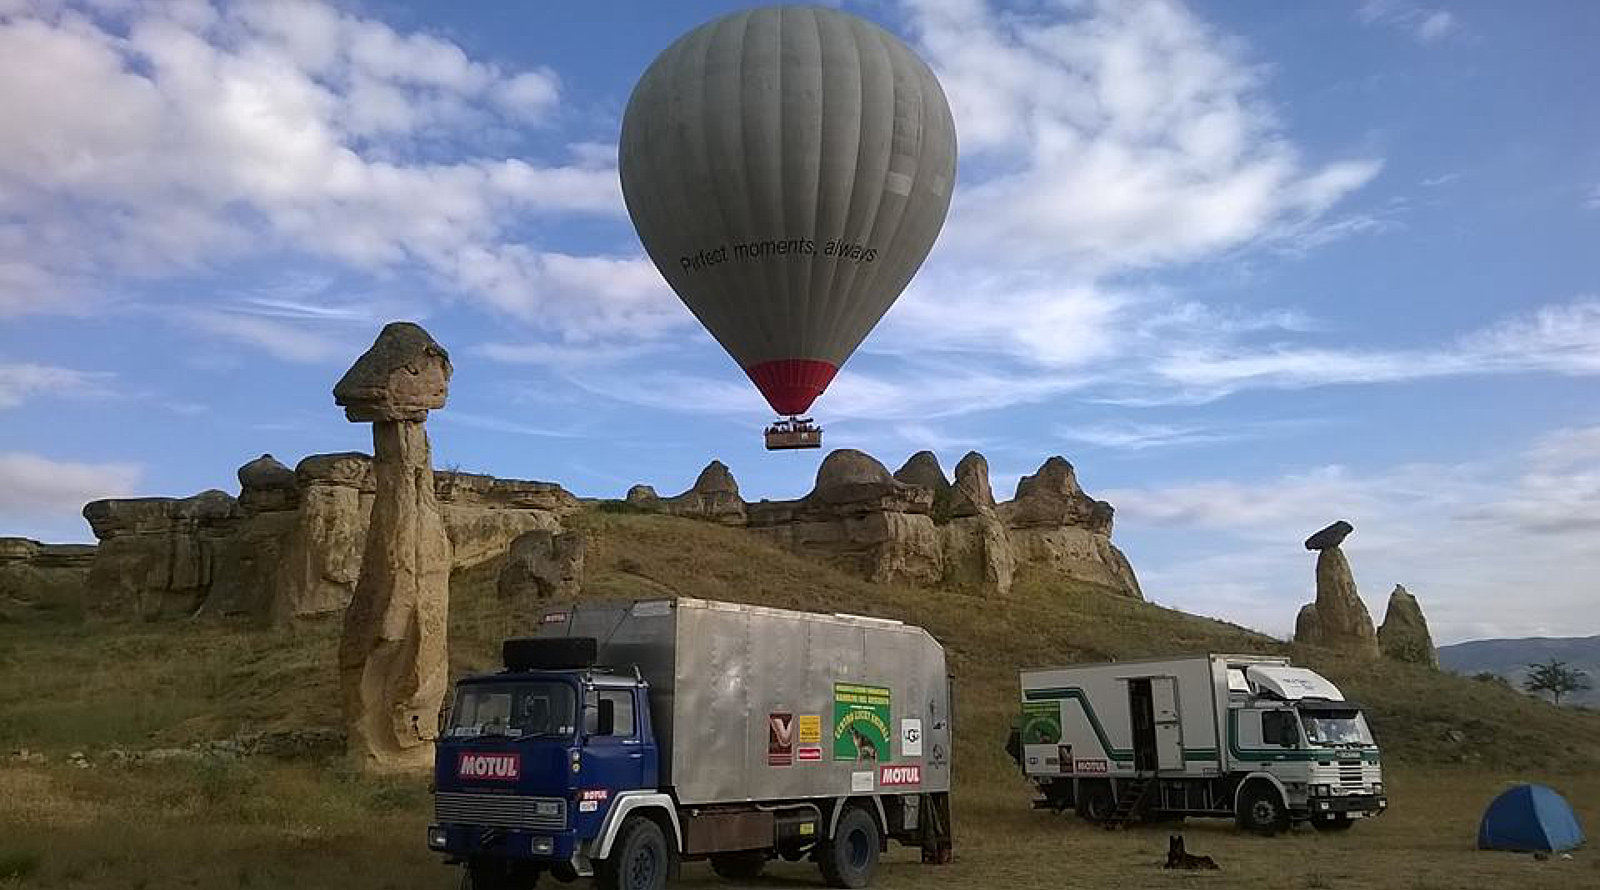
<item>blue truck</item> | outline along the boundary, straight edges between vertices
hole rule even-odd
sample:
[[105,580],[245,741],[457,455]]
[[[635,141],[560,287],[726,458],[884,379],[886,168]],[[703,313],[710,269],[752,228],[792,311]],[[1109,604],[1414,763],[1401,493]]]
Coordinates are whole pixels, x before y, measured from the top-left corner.
[[533,637],[505,641],[503,671],[466,677],[457,684],[448,726],[436,745],[434,823],[428,829],[429,846],[464,867],[464,885],[479,890],[522,890],[545,876],[564,882],[593,877],[602,888],[657,890],[687,861],[708,860],[714,872],[733,881],[755,878],[772,859],[813,860],[830,887],[866,887],[890,841],[920,848],[924,863],[948,863],[952,849],[949,802],[952,726],[944,650],[926,631],[900,622],[840,614],[825,615],[685,598],[557,607],[545,611]]

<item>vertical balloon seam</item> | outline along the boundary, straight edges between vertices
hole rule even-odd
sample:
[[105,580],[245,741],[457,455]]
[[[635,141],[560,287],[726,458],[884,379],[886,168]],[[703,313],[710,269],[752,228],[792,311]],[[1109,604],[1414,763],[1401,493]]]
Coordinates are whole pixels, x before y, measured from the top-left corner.
[[[773,67],[774,91],[776,97],[775,132],[775,190],[777,201],[773,208],[772,235],[775,241],[789,238],[787,212],[790,199],[787,167],[794,154],[788,144],[790,130],[787,112],[787,99],[790,78],[785,76],[785,54],[791,48],[788,42],[793,29],[789,27],[789,14],[796,8],[789,6],[778,6],[774,12],[775,24],[776,63]],[[793,334],[797,326],[795,291],[797,283],[787,269],[789,261],[784,253],[777,262],[769,263],[769,275],[778,285],[780,292],[776,345],[779,351],[790,352],[793,348]]]
[[[828,124],[827,73],[821,18],[815,10],[807,9],[807,14],[814,34],[815,58],[815,99],[817,126],[807,137],[815,143],[808,141],[805,154],[816,159],[816,165],[811,184],[811,195],[804,214],[806,224],[799,227],[799,233],[813,235],[818,232],[822,209],[821,196]],[[808,358],[815,352],[813,322],[811,314],[813,287],[818,267],[814,253],[798,262],[802,273],[798,294],[801,301],[799,335],[794,351],[796,358]]]
[[[739,80],[741,84],[737,117],[741,122],[743,152],[740,156],[744,171],[745,194],[749,203],[749,227],[735,236],[745,241],[759,240],[760,233],[771,230],[775,208],[781,205],[781,168],[774,163],[766,178],[758,175],[770,158],[761,151],[766,119],[781,120],[781,108],[762,116],[764,92],[770,86],[762,82],[765,71],[759,62],[768,23],[782,18],[769,7],[752,11],[741,44]],[[759,300],[746,299],[741,305],[743,319],[760,330],[761,353],[771,355],[781,342],[781,317],[784,292],[783,277],[770,261],[752,265],[764,292]],[[781,54],[777,23],[772,23],[773,50]],[[781,68],[781,60],[774,60],[770,70],[774,88]],[[764,180],[777,192],[776,197],[756,190]],[[772,97],[781,103],[781,90],[772,89]],[[774,139],[773,152],[781,152],[781,144]]]
[[[832,62],[828,57],[829,41],[825,31],[830,28],[837,29],[842,23],[835,17],[814,14],[822,67],[821,114],[822,125],[819,129],[819,158],[826,162],[837,136],[838,126],[830,115],[843,97],[837,94],[842,74],[829,66],[842,66],[848,58],[855,68],[850,82],[856,86],[858,96],[860,78],[859,59],[854,53],[844,54],[838,51],[836,41]],[[832,292],[836,265],[828,263],[819,252],[811,262],[812,274],[806,331],[805,357],[818,358],[824,356],[826,347],[825,332],[821,326]],[[834,194],[824,194],[827,178],[820,166],[815,197],[817,212],[815,227],[819,250],[825,246],[828,228],[843,222],[835,219],[840,216],[844,201],[833,201]],[[841,183],[838,191],[847,191],[853,183]],[[859,133],[860,122],[857,114],[855,124]],[[856,168],[853,159],[849,169]],[[849,31],[849,23],[842,24]]]
[[[834,356],[829,359],[842,368],[853,349],[864,339],[868,331],[856,331],[852,323],[859,314],[861,263],[851,267],[846,287],[835,290],[840,299],[827,323],[828,339]],[[883,210],[884,188],[891,160],[895,127],[892,113],[887,134],[888,144],[882,153],[883,169],[880,174],[875,167],[871,172],[871,186],[865,194],[872,208],[864,217],[867,226],[862,235],[862,244],[874,244],[873,234],[877,231]],[[876,27],[857,31],[858,47],[862,38],[866,38],[888,70],[889,107],[892,111],[896,89],[894,53]],[[864,102],[863,117],[868,117]],[[859,165],[857,183],[861,183]],[[848,340],[851,348],[842,348]]]
[[[883,177],[863,167],[863,158],[871,159],[873,155],[868,149],[869,138],[877,135],[868,125],[876,119],[868,103],[877,97],[869,93],[868,59],[871,54],[862,46],[864,39],[872,49],[878,50],[874,64],[889,68],[892,100],[892,61],[884,51],[874,26],[858,26],[851,29],[852,37],[862,62],[860,116],[863,123],[858,138],[857,165],[852,185],[850,206],[841,235],[852,233],[858,226],[869,233],[881,206]],[[859,264],[847,266],[839,261],[825,319],[822,326],[828,346],[827,361],[841,368],[849,356],[848,351],[839,348],[841,328],[844,317],[849,315],[855,292],[855,282],[859,274]],[[883,153],[886,174],[888,151]],[[893,132],[891,124],[888,136],[891,142]]]
[[[752,225],[750,210],[737,196],[748,194],[748,170],[743,162],[745,138],[742,114],[711,114],[714,103],[708,102],[702,109],[701,132],[716,134],[718,138],[706,141],[708,145],[722,145],[725,149],[736,147],[740,150],[717,153],[708,173],[715,185],[718,206],[734,210],[734,224],[727,227],[728,232],[748,231]],[[716,29],[717,46],[733,60],[734,74],[730,80],[735,101],[727,103],[736,108],[742,108],[744,74],[744,46],[752,13],[747,11],[724,19]],[[740,343],[741,334],[749,334],[751,322],[745,309],[751,301],[750,293],[739,293],[721,307],[723,328],[713,333],[741,368],[749,364],[748,348]],[[749,277],[730,276],[731,286],[749,288]],[[729,179],[737,179],[731,194],[724,188],[724,163]],[[736,27],[737,37],[731,34],[724,40],[724,32],[732,32]],[[730,335],[733,343],[724,342],[724,337]]]
[[[853,72],[850,82],[854,89],[853,115],[849,115],[855,126],[854,154],[848,168],[852,173],[840,188],[840,200],[836,204],[836,211],[830,214],[839,233],[848,229],[856,202],[857,175],[866,128],[862,120],[865,96],[863,64],[857,44],[858,25],[847,18],[833,18],[831,25],[841,29],[849,41]],[[839,364],[830,347],[827,319],[831,317],[834,304],[840,299],[838,283],[842,267],[819,253],[817,261],[823,269],[827,287],[819,288],[812,310],[810,327],[816,340],[815,350],[807,357]],[[824,250],[833,232],[818,230],[819,250]],[[847,94],[841,94],[837,99],[844,100]],[[819,24],[823,17],[818,15]]]

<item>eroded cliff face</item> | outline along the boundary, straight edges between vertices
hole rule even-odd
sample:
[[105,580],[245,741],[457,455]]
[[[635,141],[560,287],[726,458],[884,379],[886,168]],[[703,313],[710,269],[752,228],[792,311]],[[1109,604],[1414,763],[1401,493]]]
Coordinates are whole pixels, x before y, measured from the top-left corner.
[[[292,471],[267,454],[240,467],[240,497],[212,491],[187,499],[151,498],[95,501],[84,509],[101,544],[86,557],[92,566],[89,591],[98,610],[155,617],[192,614],[251,615],[280,620],[339,612],[350,602],[361,568],[375,492],[372,458],[364,453],[347,452],[306,456]],[[469,474],[433,473],[435,497],[451,547],[451,568],[466,568],[499,556],[514,538],[526,531],[561,529],[561,518],[580,508],[578,500],[556,484]]]
[[[974,451],[958,463],[952,484],[931,452],[918,452],[893,475],[871,455],[848,449],[830,453],[819,468],[812,492],[797,500],[743,503],[744,526],[789,549],[821,557],[833,565],[872,580],[916,584],[942,584],[979,593],[1006,593],[1020,569],[1031,568],[1094,584],[1137,599],[1142,596],[1130,563],[1111,541],[1112,507],[1087,496],[1078,485],[1072,466],[1059,456],[1048,459],[1036,474],[1023,478],[1013,502],[995,502],[986,458]],[[661,500],[649,486],[634,485],[625,502],[635,509],[700,517],[738,526],[736,510],[724,509],[715,517],[671,505],[688,497]],[[715,462],[703,475],[728,476],[723,488],[738,491],[725,467]]]

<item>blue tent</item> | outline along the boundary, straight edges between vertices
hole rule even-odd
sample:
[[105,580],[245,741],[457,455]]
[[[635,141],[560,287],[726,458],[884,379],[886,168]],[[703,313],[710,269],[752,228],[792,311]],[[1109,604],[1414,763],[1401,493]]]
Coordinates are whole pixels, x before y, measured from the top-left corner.
[[1519,851],[1558,851],[1571,849],[1583,844],[1585,837],[1572,808],[1559,793],[1543,785],[1526,784],[1516,786],[1500,794],[1486,809],[1480,825],[1477,847],[1484,849]]

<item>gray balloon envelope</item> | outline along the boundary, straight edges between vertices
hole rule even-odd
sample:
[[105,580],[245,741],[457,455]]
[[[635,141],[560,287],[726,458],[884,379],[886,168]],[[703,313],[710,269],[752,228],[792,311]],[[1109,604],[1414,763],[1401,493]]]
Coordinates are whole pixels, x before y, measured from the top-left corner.
[[645,72],[630,98],[621,129],[619,168],[626,206],[649,256],[681,299],[741,366],[780,415],[803,414],[904,289],[928,254],[946,217],[956,170],[956,135],[948,103],[932,71],[904,43],[877,26],[837,10],[782,5],[734,13],[694,29],[666,49]]

